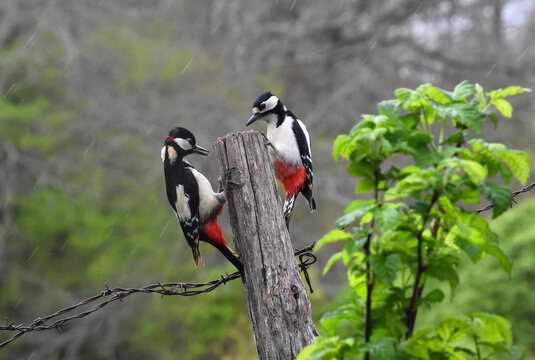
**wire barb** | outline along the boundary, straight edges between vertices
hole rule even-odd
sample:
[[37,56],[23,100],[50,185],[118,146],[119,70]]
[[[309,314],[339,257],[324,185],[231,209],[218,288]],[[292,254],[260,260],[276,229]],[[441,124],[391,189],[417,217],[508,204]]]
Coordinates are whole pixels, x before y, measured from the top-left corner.
[[[37,331],[50,330],[54,329],[60,332],[67,326],[69,321],[85,317],[99,310],[110,303],[119,300],[122,304],[122,300],[133,293],[155,293],[164,296],[193,296],[213,291],[218,287],[241,277],[240,273],[237,271],[230,274],[221,275],[220,279],[213,280],[203,283],[186,283],[182,282],[176,283],[172,282],[166,283],[159,282],[139,288],[121,288],[119,287],[111,288],[106,284],[104,284],[105,289],[99,293],[83,300],[74,305],[67,307],[45,316],[36,318],[28,325],[20,324],[15,326],[15,322],[10,322],[7,318],[4,326],[0,326],[0,331],[7,331],[16,332],[10,338],[0,343],[0,349],[28,332]],[[303,273],[310,289],[313,293],[307,269],[316,262],[316,258],[312,253],[316,242],[300,250],[295,250],[294,256],[299,256],[299,268]],[[86,311],[74,315],[61,318],[48,325],[45,323],[54,318],[56,318],[73,310],[104,298],[108,298],[92,308]]]
[[[528,191],[532,190],[535,186],[535,182],[534,182],[529,185],[523,188],[516,191],[512,192],[512,197],[511,199],[515,204],[519,204],[515,201],[515,197],[522,193],[528,192]],[[492,204],[490,204],[485,207],[474,211],[478,214],[493,208],[495,206]]]

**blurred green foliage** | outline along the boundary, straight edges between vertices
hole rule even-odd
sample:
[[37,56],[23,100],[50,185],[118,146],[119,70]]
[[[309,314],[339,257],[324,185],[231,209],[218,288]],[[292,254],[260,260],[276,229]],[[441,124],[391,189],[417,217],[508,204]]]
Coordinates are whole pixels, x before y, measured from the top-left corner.
[[[17,53],[18,61],[1,63],[12,87],[2,90],[0,101],[1,140],[13,147],[22,160],[17,179],[16,197],[12,201],[15,222],[7,240],[6,271],[0,277],[0,312],[3,317],[18,322],[25,322],[52,312],[102,290],[104,285],[137,287],[158,281],[203,282],[217,278],[226,271],[233,272],[233,267],[208,245],[200,245],[207,267],[195,268],[182,233],[165,197],[163,167],[158,177],[153,171],[155,161],[159,163],[159,145],[148,153],[144,138],[133,135],[125,135],[113,156],[100,152],[100,145],[118,140],[115,126],[103,127],[91,138],[84,127],[76,127],[76,117],[85,105],[64,92],[65,78],[61,56],[64,52],[52,34],[47,32],[39,38],[39,46],[43,48],[38,59],[25,56],[20,44],[3,51],[0,56]],[[174,359],[178,357],[192,359],[249,359],[255,352],[241,282],[235,281],[213,292],[193,297],[167,297],[136,295],[138,299],[108,306],[109,313],[100,312],[91,316],[121,329],[113,349],[118,359],[144,358]],[[165,49],[165,35],[158,44],[126,30],[116,33],[104,31],[96,32],[92,46],[100,48],[104,54],[116,56],[115,76],[127,85],[152,81],[166,81],[181,75],[184,68],[192,65],[190,52]],[[2,355],[11,358],[31,357],[33,352],[49,358],[70,358],[66,343],[47,346],[33,340],[48,336],[52,339],[62,337],[68,338],[83,330],[79,358],[103,358],[102,346],[109,333],[95,331],[80,321],[69,326],[61,335],[53,332],[31,334],[2,350]],[[119,316],[126,309],[131,316]]]

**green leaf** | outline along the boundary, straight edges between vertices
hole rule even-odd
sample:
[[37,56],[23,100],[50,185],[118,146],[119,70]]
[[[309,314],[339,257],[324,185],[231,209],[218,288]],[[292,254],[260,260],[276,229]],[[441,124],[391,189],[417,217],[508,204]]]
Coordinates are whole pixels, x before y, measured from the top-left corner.
[[493,205],[493,213],[492,218],[495,218],[507,210],[511,206],[512,198],[512,194],[510,189],[506,186],[500,185],[493,183],[482,183],[478,188],[479,191],[486,196]]
[[506,100],[501,98],[496,98],[498,99],[492,99],[491,102],[495,107],[503,116],[507,118],[511,118],[513,109],[511,104]]
[[452,102],[453,98],[453,94],[436,87],[430,86],[427,90],[427,94],[432,100],[441,104],[447,104]]
[[373,167],[368,161],[364,160],[356,161],[358,160],[352,160],[346,169],[350,176],[359,177],[372,178],[373,176]]
[[374,189],[374,180],[369,178],[365,178],[357,182],[355,190],[356,195],[357,194],[364,193],[370,191]]
[[491,99],[495,99],[500,98],[511,96],[519,94],[526,92],[531,92],[531,90],[530,89],[517,86],[509,86],[509,87],[492,91],[487,94]]
[[459,164],[473,183],[478,184],[482,182],[486,179],[487,175],[487,169],[478,162],[470,160],[460,160]]
[[480,109],[484,108],[486,105],[486,100],[483,89],[480,84],[475,84],[475,88],[476,94],[475,96],[478,102],[477,108]]
[[359,344],[359,350],[363,352],[368,351],[373,359],[388,360],[396,359],[397,352],[395,347],[396,341],[394,338],[384,337],[379,337],[367,343],[363,343]]
[[383,101],[378,104],[378,106],[379,114],[387,116],[387,117],[392,119],[397,118],[402,109],[400,105],[395,103],[391,101]]
[[425,273],[430,276],[437,279],[449,282],[451,287],[452,291],[456,288],[459,282],[459,278],[457,272],[455,268],[458,263],[458,259],[452,256],[445,255],[440,257],[437,257],[431,260]]
[[317,243],[315,247],[315,252],[317,251],[326,244],[334,242],[341,241],[352,238],[351,234],[342,230],[336,229],[334,229],[329,232],[320,239]]
[[357,322],[361,319],[357,314],[357,310],[353,304],[346,304],[332,311],[327,312],[323,314],[319,322],[322,327],[327,333],[328,335],[332,336],[335,334],[336,328],[340,320],[345,319]]
[[503,251],[503,249],[496,244],[490,243],[484,243],[479,245],[480,248],[497,259],[499,263],[505,271],[509,274],[511,274],[512,268],[512,261],[510,257]]
[[462,144],[465,143],[464,134],[465,136],[464,131],[461,130],[448,137],[442,144],[456,145],[458,143]]
[[351,145],[350,137],[346,135],[338,135],[334,142],[332,154],[333,158],[335,162],[338,161],[338,157],[341,156],[347,159],[350,159],[352,151],[354,150],[354,146]]
[[330,269],[334,263],[341,259],[342,259],[343,253],[341,252],[337,252],[331,256],[324,267],[322,275],[325,276],[326,274]]
[[393,229],[399,220],[400,215],[399,211],[395,208],[388,205],[392,204],[386,204],[380,208],[376,208],[374,212],[374,218],[379,228],[382,232],[386,232],[388,230]]
[[428,302],[435,303],[441,302],[445,297],[445,296],[442,290],[438,289],[436,289],[430,292],[424,297]]
[[463,100],[467,98],[469,96],[474,94],[475,90],[474,86],[470,84],[465,80],[459,84],[454,88],[453,95],[453,99],[456,100]]
[[508,345],[512,345],[512,339],[511,326],[509,322],[504,318],[498,315],[483,313],[475,313],[471,314],[472,318],[480,320],[483,324],[482,330],[483,334],[480,334],[483,341],[492,342],[504,342]]
[[373,271],[379,278],[383,283],[390,285],[395,279],[397,273],[401,267],[401,260],[398,254],[391,254],[387,255],[377,254],[372,254],[369,258],[370,264]]
[[371,204],[366,202],[366,203],[361,204],[360,206],[353,210],[349,212],[345,215],[338,219],[336,225],[339,228],[344,228],[351,224],[352,223],[357,219],[363,216],[368,212],[372,210],[375,208],[375,204]]
[[525,152],[512,150],[508,150],[502,154],[501,159],[509,168],[513,174],[519,181],[523,185],[525,185],[529,177],[530,173],[530,163],[527,155]]

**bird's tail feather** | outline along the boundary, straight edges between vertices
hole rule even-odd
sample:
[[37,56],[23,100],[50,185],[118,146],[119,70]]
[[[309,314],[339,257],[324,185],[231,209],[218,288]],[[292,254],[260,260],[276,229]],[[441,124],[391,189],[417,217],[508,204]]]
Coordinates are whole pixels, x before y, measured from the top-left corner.
[[236,267],[242,276],[242,279],[244,276],[243,268],[243,263],[239,255],[226,244],[214,243],[216,244],[213,244],[224,256]]
[[201,255],[198,244],[197,245],[196,247],[192,247],[193,256],[195,265],[198,269],[199,260],[199,258],[201,262],[204,266],[204,262]]

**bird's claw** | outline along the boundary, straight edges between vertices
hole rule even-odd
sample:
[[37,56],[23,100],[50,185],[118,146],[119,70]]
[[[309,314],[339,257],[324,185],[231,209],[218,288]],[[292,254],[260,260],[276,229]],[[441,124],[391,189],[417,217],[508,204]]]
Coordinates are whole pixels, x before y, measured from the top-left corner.
[[230,188],[239,187],[243,185],[245,183],[241,182],[236,182],[232,180],[231,181],[232,175],[232,171],[236,170],[237,171],[241,174],[241,171],[235,167],[230,167],[232,168],[227,169],[225,173],[226,183]]

